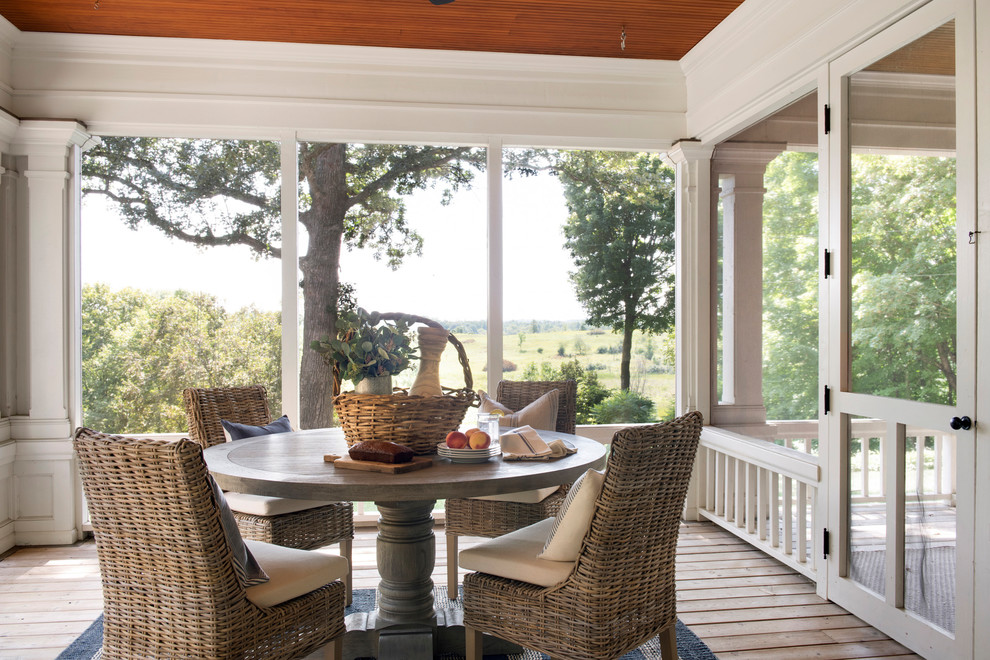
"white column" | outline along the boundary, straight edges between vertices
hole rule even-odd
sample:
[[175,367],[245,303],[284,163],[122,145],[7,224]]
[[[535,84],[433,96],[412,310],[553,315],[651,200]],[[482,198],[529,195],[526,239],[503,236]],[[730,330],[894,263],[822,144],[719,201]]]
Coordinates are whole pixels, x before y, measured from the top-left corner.
[[[282,411],[272,411],[275,416],[285,413],[294,424],[300,424],[300,366],[298,284],[299,280],[298,265],[298,146],[295,132],[287,132],[281,136],[280,151],[281,179],[281,231],[282,237],[281,260],[281,352]],[[308,345],[303,341],[303,350],[309,350]]]
[[9,142],[16,133],[19,120],[0,109],[0,152],[2,159],[0,167],[0,553],[15,545],[14,527],[15,509],[13,496],[14,490],[14,462],[16,458],[16,442],[11,438],[10,417],[14,411],[15,393],[16,355],[15,336],[17,316],[15,306],[15,296],[17,243],[15,229],[16,173],[12,168]]
[[762,392],[762,261],[763,199],[765,192],[763,178],[767,164],[783,150],[784,145],[757,143],[723,143],[717,148],[713,157],[712,186],[719,186],[722,205],[722,391],[720,399],[712,412],[712,422],[720,426],[763,425],[767,419]]
[[[681,415],[694,410],[702,412],[706,421],[710,423],[713,374],[711,368],[711,260],[710,181],[712,148],[695,141],[685,140],[674,144],[667,154],[675,168],[675,369],[676,414]],[[698,520],[700,494],[697,462],[688,489],[682,516],[687,520]]]
[[710,180],[712,147],[685,140],[675,144],[667,153],[675,168],[675,333],[677,343],[675,357],[676,399],[676,414],[681,415],[694,410],[700,410],[707,420],[710,416],[711,394],[711,297],[710,293],[711,265]]
[[17,234],[18,238],[16,299],[15,306],[18,322],[15,338],[18,366],[15,380],[16,414],[11,419],[11,438],[17,443],[14,465],[14,534],[17,545],[72,543],[80,533],[81,494],[78,486],[71,443],[71,422],[69,418],[69,388],[78,365],[70,364],[77,321],[69,314],[73,307],[71,223],[79,222],[72,192],[78,187],[75,163],[81,146],[90,139],[83,126],[73,121],[22,121],[10,145],[20,177],[17,189]]
[[498,383],[502,377],[503,355],[503,299],[504,293],[503,264],[502,141],[498,138],[491,138],[488,143],[487,158],[488,206],[487,241],[488,256],[487,339],[487,392],[494,392]]

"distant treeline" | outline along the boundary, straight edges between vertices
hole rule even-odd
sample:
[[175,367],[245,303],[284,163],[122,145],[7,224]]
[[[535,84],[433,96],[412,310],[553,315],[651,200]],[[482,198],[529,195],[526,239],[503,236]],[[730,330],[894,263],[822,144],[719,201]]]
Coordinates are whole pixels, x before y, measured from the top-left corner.
[[[557,321],[539,320],[510,320],[503,322],[503,334],[510,335],[521,333],[533,334],[550,332],[571,331],[580,331],[595,330],[585,322],[578,320]],[[483,320],[475,321],[439,321],[453,333],[470,334],[479,334],[487,331],[487,321]]]

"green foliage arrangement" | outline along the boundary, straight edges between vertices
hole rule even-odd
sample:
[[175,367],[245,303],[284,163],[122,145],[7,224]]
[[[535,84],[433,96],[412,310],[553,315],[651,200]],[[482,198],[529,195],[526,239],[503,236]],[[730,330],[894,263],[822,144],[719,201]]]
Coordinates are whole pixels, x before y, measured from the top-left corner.
[[594,411],[595,407],[610,396],[614,392],[601,384],[595,371],[585,369],[577,359],[560,364],[559,370],[548,362],[543,362],[538,366],[532,362],[528,364],[522,375],[522,379],[531,381],[542,380],[548,381],[559,380],[575,380],[577,385],[576,424],[593,424],[597,423]]
[[651,400],[631,390],[622,390],[613,394],[609,398],[595,406],[593,411],[598,424],[625,423],[643,423],[655,421],[654,404]]
[[380,312],[369,312],[360,307],[353,311],[340,311],[337,320],[337,338],[330,338],[327,334],[311,343],[311,348],[320,353],[329,364],[336,364],[341,380],[349,380],[356,384],[368,377],[377,377],[398,374],[410,366],[410,360],[417,357],[411,344],[410,327],[416,322],[411,315],[389,315],[390,319],[383,319]]

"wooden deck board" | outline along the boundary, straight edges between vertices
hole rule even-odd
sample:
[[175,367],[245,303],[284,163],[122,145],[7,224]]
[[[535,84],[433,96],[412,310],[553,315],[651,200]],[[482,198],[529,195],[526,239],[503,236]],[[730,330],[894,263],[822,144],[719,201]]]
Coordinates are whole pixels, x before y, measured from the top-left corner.
[[[721,659],[768,660],[801,660],[805,658],[836,660],[897,658],[901,660],[919,657],[835,605],[817,596],[813,583],[711,523],[703,522],[682,525],[677,564],[679,615]],[[52,660],[100,614],[102,600],[95,546],[91,541],[57,547],[19,548],[0,559],[0,658]],[[378,583],[374,527],[359,527],[353,546],[355,588],[373,588]],[[446,584],[446,539],[441,526],[436,527],[437,556],[433,579],[439,584]],[[466,548],[482,539],[460,538],[459,547]]]

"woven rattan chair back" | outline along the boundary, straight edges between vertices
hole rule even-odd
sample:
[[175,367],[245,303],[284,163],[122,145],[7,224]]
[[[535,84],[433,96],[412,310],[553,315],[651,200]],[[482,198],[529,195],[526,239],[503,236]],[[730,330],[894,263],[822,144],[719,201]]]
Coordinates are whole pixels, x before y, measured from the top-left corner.
[[631,427],[618,431],[614,436],[603,486],[589,530],[583,542],[573,573],[563,582],[549,589],[480,573],[469,573],[464,580],[464,608],[466,625],[556,657],[573,659],[617,658],[662,632],[672,641],[676,615],[675,584],[675,555],[681,512],[697,450],[702,424],[702,415],[695,411],[668,423]]
[[572,380],[556,381],[515,381],[503,380],[498,383],[496,394],[496,400],[513,411],[518,411],[553,389],[560,389],[556,426],[555,431],[573,434],[576,428],[576,406],[577,390],[576,381]]
[[[542,501],[533,503],[523,502],[497,501],[471,498],[450,498],[445,501],[445,530],[447,539],[448,591],[455,598],[457,593],[458,571],[457,566],[458,536],[468,536],[497,537],[555,515],[564,499],[569,485],[565,485]],[[574,434],[576,427],[576,381],[515,381],[501,380],[497,386],[496,399],[511,410],[518,411],[553,389],[560,390],[555,431]]]
[[296,658],[320,647],[343,632],[344,585],[338,581],[283,605],[262,609],[250,602],[234,574],[231,552],[220,523],[218,507],[209,484],[201,446],[190,441],[139,440],[78,429],[73,440],[95,537],[103,587],[104,615],[102,658]]
[[260,426],[268,424],[272,421],[265,388],[259,384],[254,386],[206,388],[187,388],[183,393],[189,431],[191,438],[205,448],[225,442],[225,437],[221,423],[221,419],[239,423]]

